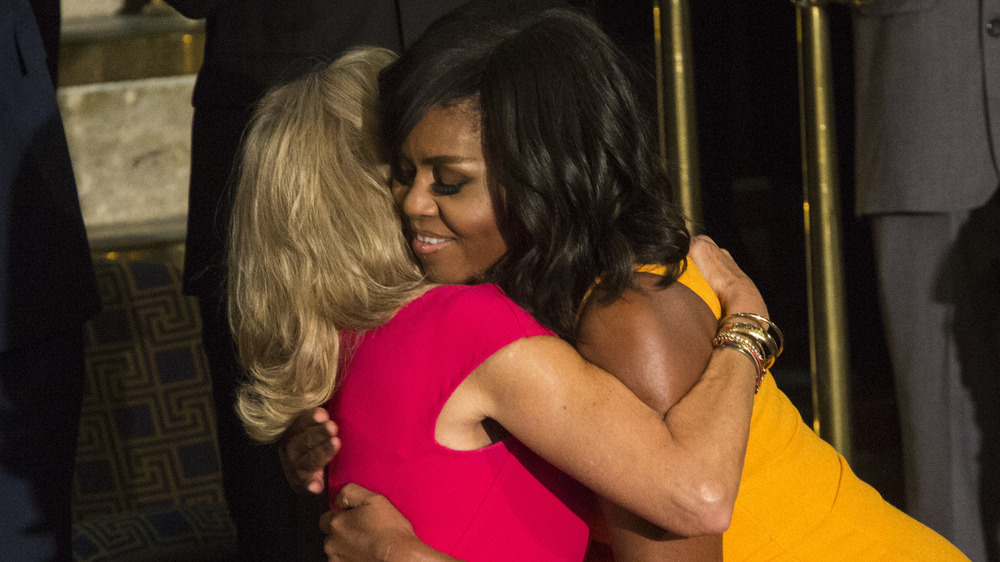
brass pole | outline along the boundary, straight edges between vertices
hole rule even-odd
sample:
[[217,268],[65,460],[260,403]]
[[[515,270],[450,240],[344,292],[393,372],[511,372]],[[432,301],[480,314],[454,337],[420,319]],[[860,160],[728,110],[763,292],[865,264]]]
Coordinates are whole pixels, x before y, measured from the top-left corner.
[[797,10],[797,28],[804,193],[804,218],[805,222],[811,365],[814,413],[814,430],[849,460],[851,453],[848,344],[846,334],[842,258],[840,234],[840,213],[829,27],[825,9],[814,0],[793,0]]
[[702,219],[700,193],[700,181],[694,93],[694,83],[688,1],[684,0],[654,0],[654,24],[660,151],[670,171],[676,200],[686,218],[688,229],[693,233],[700,232]]

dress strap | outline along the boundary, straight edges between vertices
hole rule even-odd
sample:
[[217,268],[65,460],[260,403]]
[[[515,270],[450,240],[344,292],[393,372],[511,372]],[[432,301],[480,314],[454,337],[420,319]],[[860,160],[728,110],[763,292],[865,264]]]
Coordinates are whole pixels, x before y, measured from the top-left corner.
[[[721,306],[716,296],[692,260],[686,258],[686,265],[682,274],[678,277],[677,281],[692,290],[704,300],[712,310],[718,320],[721,316]],[[634,269],[638,273],[649,273],[662,276],[666,274],[667,267],[662,264],[637,264]],[[592,295],[593,291],[600,282],[599,276],[588,289],[580,303],[576,313],[574,325],[578,324],[583,311]]]
[[[646,264],[642,265],[636,265],[634,270],[638,273],[649,273],[657,275],[662,276],[666,275],[666,266],[659,264]],[[688,262],[690,268],[691,262]]]

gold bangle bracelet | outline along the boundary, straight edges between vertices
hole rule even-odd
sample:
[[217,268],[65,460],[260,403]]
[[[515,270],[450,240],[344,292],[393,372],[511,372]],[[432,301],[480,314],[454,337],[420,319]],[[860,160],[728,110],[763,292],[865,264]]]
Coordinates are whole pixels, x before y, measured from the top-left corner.
[[720,333],[730,330],[750,338],[757,342],[761,347],[763,363],[765,369],[770,369],[774,364],[777,354],[777,342],[764,331],[758,324],[747,322],[734,322],[723,324],[720,329]]
[[763,366],[765,359],[765,354],[762,345],[757,341],[743,333],[732,329],[722,329],[717,334],[716,338],[728,339],[737,341],[751,349],[754,353],[761,361]]
[[752,343],[747,338],[736,335],[719,335],[713,341],[714,346],[718,348],[723,348],[736,350],[750,359],[753,363],[756,370],[754,395],[758,392],[762,382],[764,374],[763,364],[761,358],[753,348]]
[[734,318],[748,318],[757,321],[767,326],[766,334],[775,340],[776,346],[775,358],[781,355],[784,347],[784,338],[782,332],[774,322],[757,314],[744,312],[729,314],[719,322],[724,323]]

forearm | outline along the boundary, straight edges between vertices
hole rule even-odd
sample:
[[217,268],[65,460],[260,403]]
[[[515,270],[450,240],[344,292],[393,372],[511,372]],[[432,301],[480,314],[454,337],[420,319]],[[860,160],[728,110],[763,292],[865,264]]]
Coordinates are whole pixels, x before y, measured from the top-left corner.
[[362,530],[366,537],[375,542],[366,542],[363,538],[358,544],[351,541],[327,541],[326,547],[329,561],[336,562],[359,559],[374,560],[382,562],[455,562],[459,560],[428,546],[414,535],[402,537],[397,535],[378,535],[378,531]]
[[663,419],[669,430],[676,448],[683,456],[684,461],[674,476],[679,482],[688,484],[678,487],[691,495],[686,500],[702,527],[690,530],[690,534],[720,533],[728,527],[738,490],[748,438],[756,381],[756,368],[746,356],[732,349],[715,348],[704,373],[687,394],[666,412]]
[[421,541],[415,536],[409,539],[390,546],[387,550],[384,558],[385,562],[454,562],[458,560],[446,554],[436,550]]
[[[738,488],[747,442],[754,395],[764,357],[756,352],[764,352],[763,346],[754,352],[752,341],[745,345],[727,334],[726,347],[714,349],[705,372],[688,393],[665,414],[664,420],[671,431],[673,440],[684,455],[686,472],[679,477],[690,478],[691,484],[704,486],[707,494],[702,499],[704,509],[714,512],[712,516],[719,518],[716,533],[727,529]],[[742,271],[727,252],[719,248],[706,235],[692,238],[689,256],[718,298],[724,314],[754,312],[764,323],[768,317],[767,307],[752,281]],[[730,325],[729,333],[742,330]]]
[[707,535],[693,538],[681,537],[660,528],[608,501],[601,499],[601,506],[607,525],[615,560],[624,560],[640,562],[656,562],[674,560],[682,560],[688,562],[717,562],[722,560],[722,535]]

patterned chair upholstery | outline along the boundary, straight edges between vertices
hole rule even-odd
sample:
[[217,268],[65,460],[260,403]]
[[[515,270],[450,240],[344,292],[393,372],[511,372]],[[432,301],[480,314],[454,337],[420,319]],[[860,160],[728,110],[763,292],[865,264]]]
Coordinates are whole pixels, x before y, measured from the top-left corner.
[[200,340],[201,323],[195,299],[181,295],[179,268],[167,260],[98,259],[94,260],[104,310],[87,325],[85,334],[87,377],[79,436],[73,495],[74,555],[77,561],[129,560],[212,561],[234,559],[235,530],[226,509],[222,491],[208,368]]

